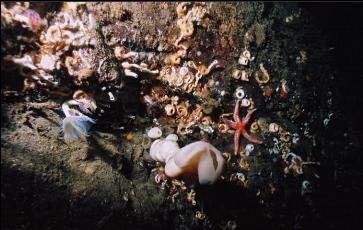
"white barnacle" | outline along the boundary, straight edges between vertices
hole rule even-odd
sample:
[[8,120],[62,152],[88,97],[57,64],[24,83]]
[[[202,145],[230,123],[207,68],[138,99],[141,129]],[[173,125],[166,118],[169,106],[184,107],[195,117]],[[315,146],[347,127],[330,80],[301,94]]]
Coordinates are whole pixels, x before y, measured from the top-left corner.
[[243,100],[242,98],[241,105],[243,107],[249,107],[251,105],[251,101],[249,99],[245,98]]
[[254,145],[252,144],[247,144],[245,148],[246,157],[247,156],[249,156],[252,151],[253,153],[254,147]]
[[305,196],[304,195],[312,192],[312,186],[309,181],[305,180],[302,182],[301,191],[301,196]]
[[246,71],[244,70],[242,70],[240,79],[244,81],[249,81],[249,77]]
[[108,94],[110,101],[115,101],[115,98],[113,94],[111,93],[113,92],[108,92]]
[[56,67],[56,62],[57,62],[59,58],[58,57],[54,55],[44,54],[41,58],[41,60],[39,64],[37,64],[38,67],[45,70],[46,71],[53,71]]
[[240,56],[238,62],[239,64],[243,65],[247,65],[248,63],[248,58],[244,57],[245,56]]
[[237,99],[243,99],[245,95],[245,93],[242,87],[238,87],[235,92],[235,97],[236,95]]
[[147,136],[150,138],[160,138],[162,136],[162,132],[160,128],[158,127],[154,127],[152,128],[148,131]]

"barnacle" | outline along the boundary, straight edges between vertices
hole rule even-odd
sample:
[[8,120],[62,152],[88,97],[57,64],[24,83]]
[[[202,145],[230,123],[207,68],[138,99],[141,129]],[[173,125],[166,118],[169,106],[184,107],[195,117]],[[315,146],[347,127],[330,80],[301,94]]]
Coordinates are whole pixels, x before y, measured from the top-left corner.
[[258,126],[257,122],[253,122],[250,127],[251,134],[252,133],[256,133],[259,127]]
[[244,81],[249,81],[249,77],[247,72],[244,70],[241,72],[241,78],[240,79]]
[[191,4],[187,2],[183,2],[179,4],[178,5],[176,9],[176,10],[178,17],[182,17],[186,15],[187,7],[187,6]]
[[195,109],[192,112],[189,117],[189,120],[192,121],[199,121],[203,116],[203,111],[202,107],[198,104],[197,104]]
[[262,63],[260,65],[260,70],[262,73],[262,77],[260,73],[259,75],[257,71],[255,74],[255,79],[258,84],[265,84],[269,82],[270,78],[270,76],[266,69],[264,67]]
[[39,65],[38,63],[37,65],[38,67],[47,71],[52,71],[56,68],[56,64],[59,58],[59,57],[55,55],[46,54],[42,55]]
[[234,69],[232,72],[232,77],[235,79],[240,79],[241,71],[237,69]]
[[171,54],[173,55],[169,55],[166,60],[166,64],[176,65],[180,64],[181,60],[179,55],[177,54]]
[[229,162],[230,161],[232,157],[231,158],[232,155],[231,154],[227,152],[223,152],[222,155],[224,159],[225,159],[228,164]]
[[250,61],[253,61],[255,58],[251,56],[251,54],[248,50],[244,50],[240,56],[238,62],[239,64],[244,65],[248,65],[249,60]]
[[183,104],[179,104],[178,106],[177,104],[176,110],[179,117],[184,117],[188,116],[188,108]]
[[141,143],[141,146],[145,149],[146,149],[150,148],[151,144],[151,138],[147,136],[143,136]]
[[251,105],[251,101],[249,99],[245,98],[243,100],[242,98],[241,105],[243,107],[249,107]]
[[275,123],[270,123],[269,126],[269,132],[274,133],[278,132],[279,130],[279,125]]
[[246,155],[244,154],[240,154],[241,158],[239,162],[239,166],[240,166],[242,170],[249,170],[250,166]]
[[160,138],[162,136],[162,132],[160,128],[158,127],[154,127],[152,128],[148,131],[147,136],[151,138]]
[[171,102],[173,105],[177,105],[179,100],[179,97],[177,96],[172,96],[171,98]]
[[204,116],[201,121],[202,124],[206,126],[211,124],[212,120],[210,116]]
[[180,29],[181,33],[181,38],[183,38],[191,36],[193,34],[194,30],[193,22],[189,19],[189,18],[186,17],[178,19],[177,24]]
[[267,86],[266,85],[263,89],[263,95],[269,97],[272,95],[273,91],[273,89],[271,87]]
[[285,158],[285,162],[289,165],[285,168],[284,172],[287,173],[291,170],[296,173],[299,174],[303,174],[303,168],[302,170],[303,161],[301,157],[291,152],[287,154]]
[[76,77],[75,82],[77,84],[90,77],[93,73],[94,72],[88,55],[91,54],[85,49],[79,49],[81,50],[73,51],[73,56],[67,56],[65,60],[65,65],[68,71],[69,75]]
[[249,154],[254,151],[254,145],[252,144],[247,144],[245,148],[245,155],[247,156],[251,155]]
[[227,133],[228,129],[229,130],[228,126],[224,123],[220,123],[219,125],[218,123],[218,129],[220,133]]
[[187,123],[186,123],[183,121],[179,121],[177,128],[177,134],[184,135],[188,134],[187,129]]
[[53,25],[49,27],[45,35],[43,42],[46,43],[55,43],[61,40],[62,38],[62,33],[59,25]]
[[152,74],[157,74],[160,72],[157,70],[152,70],[148,69],[146,64],[142,63],[140,65],[132,63],[126,62],[126,61],[121,63],[121,65],[126,71],[126,69],[132,71],[129,69],[134,68],[140,71],[141,72]]
[[195,215],[195,217],[199,220],[204,220],[205,218],[205,214],[199,211],[197,211]]
[[138,55],[137,52],[131,51],[126,53],[126,51],[124,47],[122,46],[116,46],[114,50],[115,57],[119,59],[119,60],[123,60],[128,59],[134,57]]
[[235,95],[237,99],[243,99],[245,95],[245,93],[242,87],[238,87],[235,92]]
[[289,90],[289,87],[287,86],[287,82],[284,78],[283,80],[282,78],[281,83],[280,95],[282,98],[286,98],[288,94]]
[[176,110],[174,106],[175,105],[169,104],[167,105],[166,105],[164,109],[165,109],[166,114],[169,116],[173,116],[175,114]]

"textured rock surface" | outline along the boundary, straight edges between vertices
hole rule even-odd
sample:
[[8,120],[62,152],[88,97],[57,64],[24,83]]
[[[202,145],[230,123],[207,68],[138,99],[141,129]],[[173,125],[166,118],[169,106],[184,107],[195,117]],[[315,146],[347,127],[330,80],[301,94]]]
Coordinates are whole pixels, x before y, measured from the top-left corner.
[[[151,68],[160,70],[164,67],[167,56],[175,52],[173,44],[178,36],[176,3],[94,3],[85,5],[95,16],[97,27],[91,34],[96,40],[90,60],[94,76],[83,88],[94,92],[97,104],[106,111],[99,120],[87,142],[64,144],[60,127],[63,116],[60,106],[78,86],[71,81],[63,69],[55,74],[62,88],[49,91],[42,89],[22,93],[22,79],[9,68],[2,68],[1,159],[1,192],[2,228],[7,229],[190,229],[210,228],[239,229],[304,229],[321,228],[338,229],[357,221],[355,211],[344,213],[353,206],[348,196],[357,197],[362,188],[358,182],[362,179],[360,165],[358,136],[347,122],[341,106],[342,96],[337,85],[339,75],[334,66],[335,57],[324,34],[315,26],[307,10],[293,3],[206,3],[208,14],[200,25],[196,25],[188,52],[184,59],[208,66],[216,58],[224,60],[225,68],[213,72],[201,80],[201,86],[207,86],[210,78],[219,83],[204,94],[195,95],[175,89],[151,76],[141,74],[137,80],[127,77],[112,52],[116,44],[123,45],[133,51],[155,54],[148,64]],[[260,132],[266,144],[256,147],[250,156],[233,157],[228,161],[222,180],[212,187],[194,186],[191,178],[185,178],[187,189],[174,181],[165,188],[155,183],[153,169],[160,166],[150,159],[148,151],[141,146],[146,131],[155,125],[154,118],[158,119],[165,135],[177,130],[177,120],[164,116],[164,102],[154,104],[142,94],[154,90],[164,95],[178,95],[181,101],[189,100],[192,107],[199,103],[204,113],[210,115],[213,122],[218,123],[222,114],[233,112],[235,88],[244,87],[248,97],[252,98],[257,109],[255,120],[262,119],[268,123],[277,122],[289,135],[290,141],[281,141],[279,136],[266,132]],[[233,134],[205,131],[200,127],[193,127],[193,133],[179,137],[181,146],[205,138],[223,152],[234,153]],[[2,65],[4,55],[18,55],[38,49],[34,42],[14,42],[19,34],[31,37],[30,32],[17,28],[13,30],[2,26]],[[304,174],[283,173],[286,166],[280,150],[290,142],[289,149],[307,161],[320,162],[320,165],[307,165],[303,167]],[[271,78],[268,84],[272,92],[256,83],[254,73],[260,70],[260,62],[267,70]],[[59,4],[32,3],[30,8],[37,10],[42,18],[47,12],[60,10]],[[245,68],[238,64],[238,58],[246,46],[255,59]],[[232,78],[234,69],[246,70],[251,77],[249,82]],[[307,179],[312,185],[312,192],[301,197],[301,185]],[[282,80],[287,81],[289,91],[286,98],[281,92]],[[191,188],[196,192],[196,206],[190,202]],[[52,100],[56,106],[34,106]],[[110,101],[106,91],[112,92],[117,101]],[[295,132],[300,137],[296,144],[292,144]],[[204,212],[205,218],[195,216],[198,211]],[[241,150],[249,142],[241,139]],[[277,136],[279,145],[272,138]]]

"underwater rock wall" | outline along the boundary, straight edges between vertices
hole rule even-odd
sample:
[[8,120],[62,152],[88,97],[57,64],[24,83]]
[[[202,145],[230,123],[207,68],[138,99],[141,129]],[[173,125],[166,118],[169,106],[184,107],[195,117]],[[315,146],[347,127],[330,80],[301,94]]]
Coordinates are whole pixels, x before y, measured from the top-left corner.
[[[344,117],[336,103],[335,72],[331,64],[330,50],[324,37],[312,23],[308,14],[294,3],[262,3],[258,2],[238,3],[165,3],[107,2],[101,3],[2,3],[1,23],[2,77],[2,156],[2,214],[7,221],[1,223],[4,228],[43,228],[47,227],[72,228],[108,228],[124,227],[132,229],[154,228],[159,229],[190,229],[207,228],[238,229],[242,228],[259,229],[267,226],[278,229],[304,228],[324,226],[326,214],[319,208],[326,180],[335,171],[334,154],[344,149],[346,143],[352,143],[344,152],[356,147],[347,131],[341,144],[329,143],[338,138],[329,134]],[[181,146],[202,140],[210,143],[223,153],[226,163],[220,180],[210,187],[198,186],[194,175],[173,179],[165,177],[163,163],[152,161],[149,152],[152,139],[145,134],[153,127],[159,127],[163,136],[175,133]],[[88,126],[77,124],[75,128],[85,126],[87,132],[81,132],[85,140],[67,141],[61,128],[65,115],[88,117],[96,122],[88,133]],[[250,114],[250,118],[241,123],[246,114]],[[16,185],[13,181],[13,177],[20,178]],[[54,202],[59,205],[60,209],[53,208]],[[30,205],[30,210],[21,210]]]

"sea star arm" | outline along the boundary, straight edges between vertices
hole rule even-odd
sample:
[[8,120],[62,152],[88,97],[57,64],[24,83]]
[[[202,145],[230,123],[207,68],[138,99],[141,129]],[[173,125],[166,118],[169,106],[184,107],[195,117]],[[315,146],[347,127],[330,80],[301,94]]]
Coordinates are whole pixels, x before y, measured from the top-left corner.
[[259,140],[256,138],[248,134],[246,130],[244,130],[243,129],[242,134],[245,138],[251,142],[252,142],[256,144],[261,144],[264,143],[260,140]]
[[239,108],[240,110],[239,104],[240,100],[237,100],[235,107],[234,113],[233,116],[235,122],[239,122],[241,121],[240,119]]
[[236,122],[234,122],[225,118],[223,118],[224,123],[230,128],[236,129]]
[[240,130],[236,130],[234,137],[234,143],[235,155],[238,155],[240,148],[240,134],[241,134]]
[[256,110],[257,109],[253,109],[253,110],[248,111],[247,115],[244,117],[242,122],[243,124],[247,124],[249,121],[251,117]]

